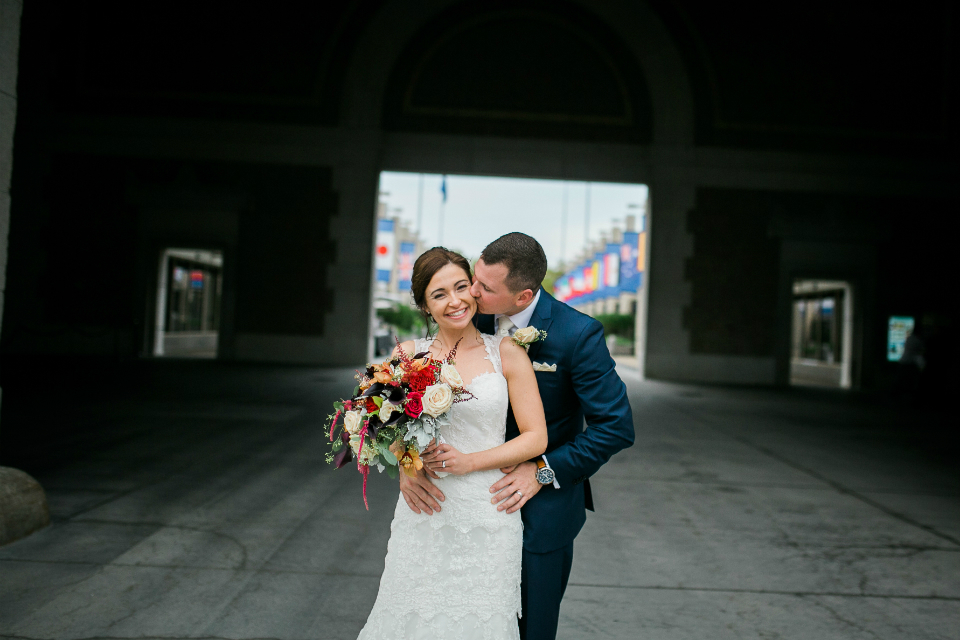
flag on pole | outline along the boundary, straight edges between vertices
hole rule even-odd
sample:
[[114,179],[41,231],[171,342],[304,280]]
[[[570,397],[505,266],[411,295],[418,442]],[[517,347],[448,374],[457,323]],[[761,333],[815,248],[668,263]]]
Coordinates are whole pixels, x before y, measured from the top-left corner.
[[400,242],[399,259],[398,286],[398,291],[409,291],[411,288],[412,274],[414,261],[415,243],[409,242]]
[[390,283],[394,264],[394,250],[395,236],[394,221],[387,219],[379,219],[378,225],[375,266],[377,271],[376,276],[377,282]]
[[445,203],[447,200],[447,179],[446,175],[443,175],[441,184],[440,191],[442,195],[442,201]]
[[608,243],[606,247],[606,251],[604,255],[604,274],[605,278],[604,287],[610,289],[618,288],[620,277],[620,244]]
[[641,284],[640,268],[638,270],[639,254],[642,234],[635,232],[624,232],[621,247],[619,264],[620,268],[619,287],[621,291],[628,292],[637,292]]

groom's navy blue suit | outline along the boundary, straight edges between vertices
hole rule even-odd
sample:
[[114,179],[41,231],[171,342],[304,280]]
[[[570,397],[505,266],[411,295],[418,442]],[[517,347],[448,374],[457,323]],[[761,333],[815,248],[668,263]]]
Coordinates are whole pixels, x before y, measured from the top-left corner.
[[[541,288],[539,300],[529,324],[548,333],[547,339],[531,345],[528,353],[531,361],[557,366],[555,372],[538,371],[536,375],[548,429],[546,457],[561,488],[545,485],[521,510],[524,529],[521,636],[528,640],[555,637],[559,606],[572,564],[573,541],[585,522],[585,509],[594,510],[588,479],[615,453],[633,444],[634,432],[632,414],[624,385],[617,374],[599,322],[558,301]],[[478,318],[477,326],[483,333],[494,334],[494,316],[485,315]],[[510,439],[520,434],[511,410],[508,416],[506,438]]]

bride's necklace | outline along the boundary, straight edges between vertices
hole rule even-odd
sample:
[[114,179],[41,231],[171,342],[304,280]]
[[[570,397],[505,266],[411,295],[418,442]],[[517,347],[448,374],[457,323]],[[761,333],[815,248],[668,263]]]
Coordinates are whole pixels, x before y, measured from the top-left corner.
[[[433,345],[437,346],[438,350],[438,360],[443,361],[448,357],[451,351],[456,348],[458,343],[454,343],[454,345],[450,347],[446,347],[445,343],[441,338],[439,332],[434,339]],[[474,328],[474,339],[477,344],[483,344],[480,332]],[[458,342],[462,345],[462,341],[468,336],[461,336]],[[446,348],[447,355],[441,356],[443,348]]]

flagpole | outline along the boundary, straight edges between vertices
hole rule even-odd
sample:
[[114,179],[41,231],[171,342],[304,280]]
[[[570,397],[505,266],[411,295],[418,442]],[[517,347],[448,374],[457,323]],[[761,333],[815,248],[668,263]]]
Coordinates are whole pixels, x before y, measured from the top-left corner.
[[423,199],[424,183],[424,175],[422,172],[419,176],[419,188],[417,212],[417,235],[419,239],[422,232]]
[[439,215],[438,234],[438,245],[443,247],[444,222],[444,218],[445,200],[441,200]]
[[438,234],[439,239],[438,244],[443,247],[444,223],[445,204],[447,199],[447,185],[446,180],[447,176],[444,174],[442,177],[441,192],[442,196],[439,213]]
[[591,182],[586,182],[584,230],[584,246],[589,254],[590,229]]
[[569,183],[564,180],[563,187],[561,217],[561,232],[560,255],[560,262],[559,269],[564,269],[565,259],[568,212],[568,191]]

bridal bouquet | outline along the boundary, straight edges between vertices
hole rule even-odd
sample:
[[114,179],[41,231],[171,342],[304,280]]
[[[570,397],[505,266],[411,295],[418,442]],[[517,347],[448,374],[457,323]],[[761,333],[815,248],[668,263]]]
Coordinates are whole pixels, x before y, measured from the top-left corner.
[[327,419],[331,449],[326,460],[340,468],[356,457],[358,469],[363,476],[363,494],[365,506],[369,509],[366,494],[367,479],[370,468],[376,466],[380,472],[386,471],[392,477],[396,477],[399,468],[412,477],[424,466],[419,454],[434,440],[440,442],[440,427],[449,421],[448,413],[453,404],[468,400],[473,397],[464,387],[462,379],[455,366],[455,358],[458,342],[443,361],[430,358],[428,351],[411,356],[405,353],[398,342],[397,355],[379,364],[368,365],[366,371],[357,373],[358,384],[349,400],[334,402],[335,413]]

